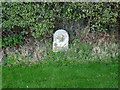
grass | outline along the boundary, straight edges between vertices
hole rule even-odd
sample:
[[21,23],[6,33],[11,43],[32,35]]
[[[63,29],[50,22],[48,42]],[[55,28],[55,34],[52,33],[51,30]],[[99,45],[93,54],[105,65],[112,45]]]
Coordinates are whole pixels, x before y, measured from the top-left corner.
[[108,65],[104,63],[100,64],[96,63],[91,63],[87,64],[73,65],[63,66],[59,66],[56,64],[46,65],[40,64],[32,66],[20,66],[16,65],[10,67],[6,67],[4,65],[2,69],[3,73],[2,74],[3,78],[2,82],[3,84],[3,88],[40,88],[118,88],[118,64],[110,64]]
[[2,89],[2,65],[0,61],[0,89]]
[[[23,62],[19,63],[16,65],[12,65],[13,62],[17,60],[19,61],[19,58],[13,59],[15,58],[11,58],[9,61],[9,65],[5,66],[4,64],[2,67],[2,87],[5,88],[118,88],[118,60],[119,60],[118,56],[114,57],[109,56],[101,59],[96,56],[94,55],[93,57],[91,54],[91,48],[84,44],[80,44],[82,45],[71,46],[70,48],[71,49],[64,53],[60,52],[56,53],[53,53],[51,49],[50,52],[47,53],[45,51],[46,55],[47,56],[43,56],[43,59],[36,64],[32,64],[32,66],[30,63],[26,64]],[[98,54],[97,54],[98,56],[100,55]]]

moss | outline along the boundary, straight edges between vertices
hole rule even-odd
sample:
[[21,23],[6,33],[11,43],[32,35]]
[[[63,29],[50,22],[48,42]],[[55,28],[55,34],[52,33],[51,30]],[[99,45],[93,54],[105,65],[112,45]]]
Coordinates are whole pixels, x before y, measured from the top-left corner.
[[63,42],[64,40],[64,36],[63,34],[60,40],[60,42]]
[[55,46],[53,50],[55,51],[57,48]]
[[56,42],[55,44],[54,42],[54,46],[57,46]]

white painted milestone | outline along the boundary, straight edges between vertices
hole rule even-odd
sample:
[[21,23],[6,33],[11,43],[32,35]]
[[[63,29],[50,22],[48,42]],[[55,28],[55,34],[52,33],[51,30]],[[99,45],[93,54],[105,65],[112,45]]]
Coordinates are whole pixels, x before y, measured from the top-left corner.
[[65,30],[61,29],[59,30],[58,30],[54,33],[53,38],[53,52],[63,52],[67,51],[68,47],[69,40],[69,36],[67,32]]

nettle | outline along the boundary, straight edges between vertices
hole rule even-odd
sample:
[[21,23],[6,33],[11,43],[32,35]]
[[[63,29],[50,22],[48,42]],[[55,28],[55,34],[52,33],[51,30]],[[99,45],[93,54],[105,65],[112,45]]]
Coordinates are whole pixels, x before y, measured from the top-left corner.
[[[114,26],[117,25],[118,19],[119,18],[118,13],[120,11],[119,6],[120,2],[109,2],[111,3],[105,2],[99,2],[95,3],[91,2],[60,2],[62,3],[54,2],[2,2],[2,25],[3,35],[2,33],[3,39],[3,46],[11,46],[13,43],[13,45],[22,44],[16,41],[19,40],[17,39],[22,40],[23,36],[26,34],[31,33],[31,34],[34,38],[38,38],[45,34],[49,33],[53,34],[53,31],[55,27],[55,23],[56,19],[67,20],[74,20],[76,21],[82,18],[87,19],[88,21],[89,26],[92,31],[102,31],[106,32],[107,30],[114,31]],[[15,34],[13,30],[15,27],[16,26],[21,27],[22,29],[21,31],[18,29],[14,29],[17,31],[18,30],[18,31],[20,35],[13,35]],[[6,39],[10,39],[9,36],[14,38],[15,36],[16,40],[15,42],[14,39],[8,40]]]

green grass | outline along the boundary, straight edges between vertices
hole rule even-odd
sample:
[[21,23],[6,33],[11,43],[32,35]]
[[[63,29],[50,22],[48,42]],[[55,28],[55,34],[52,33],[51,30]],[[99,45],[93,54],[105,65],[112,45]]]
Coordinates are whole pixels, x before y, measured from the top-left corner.
[[2,65],[0,61],[0,90],[2,89]]
[[[114,57],[108,56],[104,57],[101,59],[97,56],[101,56],[98,54],[96,56],[96,54],[92,56],[91,47],[87,46],[89,45],[82,44],[78,45],[76,43],[76,46],[71,45],[69,48],[71,49],[66,52],[59,52],[55,53],[51,51],[53,50],[51,48],[49,52],[42,53],[47,55],[42,57],[44,58],[43,59],[38,61],[37,64],[29,64],[31,63],[26,64],[23,62],[22,61],[16,65],[14,65],[11,63],[19,61],[19,58],[15,58],[15,60],[12,55],[11,57],[13,58],[7,59],[6,57],[6,60],[3,65],[2,68],[2,87],[5,88],[118,88],[118,67],[119,55]],[[5,63],[9,64],[6,67],[4,64],[7,64]]]
[[59,66],[57,65],[59,64],[51,64],[47,65],[45,64],[41,64],[30,66],[25,66],[19,65],[7,67],[3,66],[2,69],[2,84],[3,88],[41,88],[118,88],[118,64],[109,64],[101,63],[103,64],[93,63],[87,63],[85,64],[74,65],[70,65],[64,66],[65,65]]

